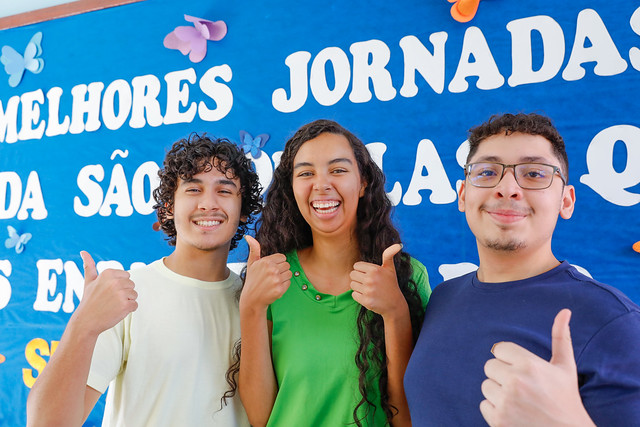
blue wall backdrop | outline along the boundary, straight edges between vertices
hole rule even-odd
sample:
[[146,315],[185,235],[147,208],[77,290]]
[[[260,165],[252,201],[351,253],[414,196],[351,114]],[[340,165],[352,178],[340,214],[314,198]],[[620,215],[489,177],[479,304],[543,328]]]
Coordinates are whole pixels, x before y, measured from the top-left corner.
[[[150,262],[170,252],[161,232],[153,231],[152,191],[158,167],[172,142],[194,131],[240,140],[240,130],[255,136],[269,134],[269,140],[253,154],[263,184],[266,188],[285,141],[300,125],[317,118],[333,118],[354,132],[369,146],[385,173],[406,249],[427,265],[433,284],[477,265],[475,241],[456,205],[456,184],[462,177],[467,129],[500,112],[539,112],[551,116],[566,140],[571,165],[570,182],[576,186],[577,204],[572,220],[559,220],[554,242],[555,255],[581,267],[598,280],[612,284],[640,303],[640,254],[631,248],[640,236],[640,1],[612,0],[519,2],[503,0],[481,0],[476,16],[465,24],[452,19],[448,0],[277,2],[247,2],[146,0],[142,2],[1,31],[0,46],[9,46],[21,56],[3,52],[10,74],[0,67],[0,233],[10,246],[0,245],[0,425],[24,425],[28,390],[46,364],[83,292],[81,250],[88,250],[99,263],[99,270],[113,266],[124,268]],[[193,26],[183,15],[225,22],[229,33],[220,41],[208,41],[206,57],[196,64],[178,51],[163,47],[163,39],[178,26]],[[235,270],[248,254],[242,245],[229,256]],[[85,425],[100,425],[100,403]],[[27,65],[23,78],[10,78]],[[41,52],[34,48],[41,32]],[[18,233],[12,240],[8,225]]]

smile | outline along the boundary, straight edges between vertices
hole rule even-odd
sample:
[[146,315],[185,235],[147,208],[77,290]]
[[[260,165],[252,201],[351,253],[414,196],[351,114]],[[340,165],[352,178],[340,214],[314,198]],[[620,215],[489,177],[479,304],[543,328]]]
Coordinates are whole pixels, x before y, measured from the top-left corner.
[[221,224],[221,221],[217,220],[200,220],[194,222],[199,226],[206,227],[210,227],[215,226]]
[[315,201],[311,203],[311,204],[314,209],[319,213],[328,214],[336,211],[341,203],[338,201]]
[[518,211],[506,210],[496,210],[494,211],[486,211],[490,216],[498,220],[498,221],[507,223],[516,222],[526,217],[526,214]]

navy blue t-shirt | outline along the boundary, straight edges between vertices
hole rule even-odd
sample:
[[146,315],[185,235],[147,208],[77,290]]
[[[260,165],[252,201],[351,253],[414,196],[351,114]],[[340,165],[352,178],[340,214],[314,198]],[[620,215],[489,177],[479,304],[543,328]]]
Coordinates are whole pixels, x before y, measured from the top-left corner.
[[587,412],[598,426],[640,426],[640,308],[615,288],[600,283],[580,273],[566,261],[557,267],[536,277],[505,283],[483,283],[478,280],[475,272],[444,282],[435,288],[428,304],[422,330],[406,371],[404,382],[412,420],[414,426],[477,426],[486,425],[479,409],[482,400],[481,383],[485,380],[484,365],[493,356],[490,351],[494,343],[510,340],[548,361],[551,355],[551,330],[555,316],[564,307],[572,310],[570,328],[578,372],[580,393]]

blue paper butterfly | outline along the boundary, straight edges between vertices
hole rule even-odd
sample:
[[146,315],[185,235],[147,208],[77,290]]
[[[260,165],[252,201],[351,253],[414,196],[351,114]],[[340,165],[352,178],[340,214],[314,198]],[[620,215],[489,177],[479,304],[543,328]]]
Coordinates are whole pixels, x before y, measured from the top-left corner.
[[11,47],[6,45],[2,47],[2,53],[0,57],[0,61],[4,66],[6,73],[9,74],[9,86],[16,87],[21,81],[25,71],[28,70],[35,74],[40,73],[44,67],[44,63],[43,59],[38,57],[42,54],[42,49],[41,45],[42,39],[42,33],[38,32],[32,37],[25,50],[23,56]]
[[240,134],[240,145],[245,153],[250,153],[253,158],[256,159],[260,157],[262,153],[261,148],[264,147],[269,138],[269,134],[261,134],[253,138],[251,134],[241,129]]
[[11,226],[7,226],[9,237],[5,242],[5,247],[9,249],[14,247],[17,254],[22,253],[27,242],[31,239],[32,235],[30,233],[26,233],[19,235],[15,228]]

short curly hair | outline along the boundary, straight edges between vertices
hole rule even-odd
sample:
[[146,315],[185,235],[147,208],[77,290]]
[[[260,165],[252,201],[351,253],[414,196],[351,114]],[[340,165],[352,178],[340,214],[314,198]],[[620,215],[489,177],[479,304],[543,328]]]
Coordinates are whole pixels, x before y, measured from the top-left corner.
[[539,114],[533,113],[526,114],[524,113],[513,114],[507,113],[493,115],[485,122],[469,130],[469,135],[468,139],[470,146],[470,150],[467,157],[467,163],[473,157],[482,141],[492,136],[500,134],[509,135],[515,133],[519,133],[542,136],[550,142],[554,153],[561,163],[560,168],[566,182],[568,182],[569,172],[569,163],[563,138],[553,124],[550,118]]
[[248,226],[255,220],[255,216],[261,211],[262,201],[260,196],[262,189],[254,166],[239,147],[225,138],[209,138],[206,134],[200,135],[193,133],[188,137],[175,142],[166,155],[162,168],[158,173],[161,184],[152,192],[156,202],[154,206],[161,228],[165,232],[169,244],[175,247],[177,234],[174,221],[170,216],[173,211],[176,190],[180,179],[188,180],[198,173],[210,171],[214,167],[224,174],[231,178],[239,177],[241,197],[241,217],[246,216],[246,221],[240,221],[238,229],[231,241],[230,249],[234,249],[239,241],[248,230]]

